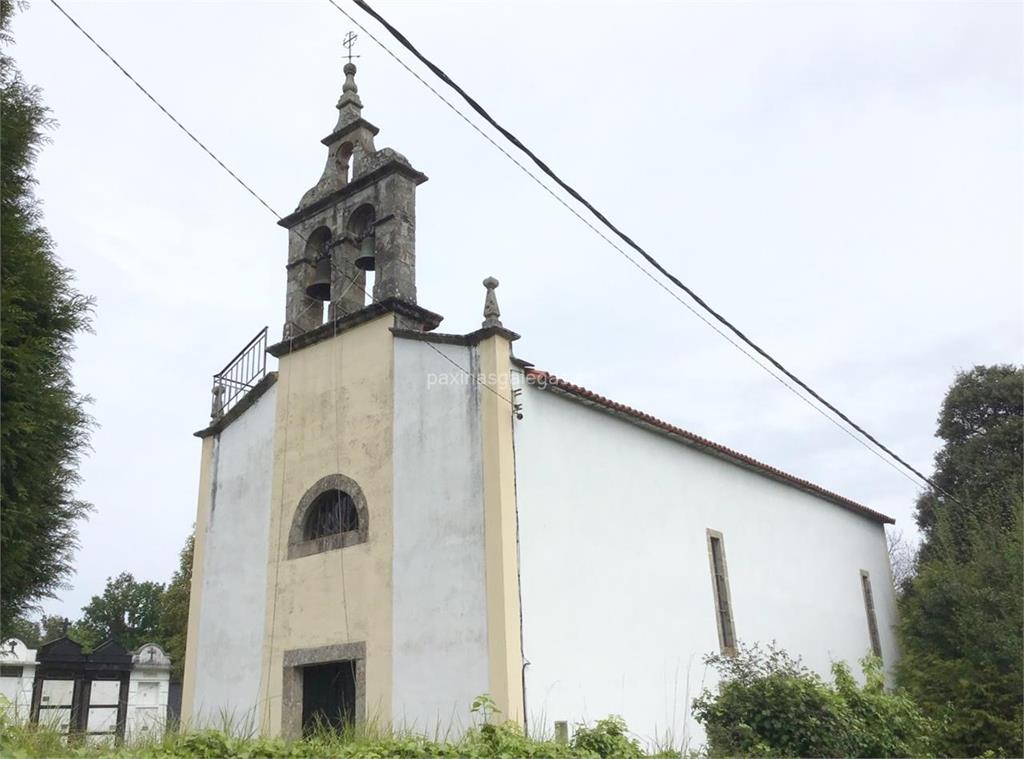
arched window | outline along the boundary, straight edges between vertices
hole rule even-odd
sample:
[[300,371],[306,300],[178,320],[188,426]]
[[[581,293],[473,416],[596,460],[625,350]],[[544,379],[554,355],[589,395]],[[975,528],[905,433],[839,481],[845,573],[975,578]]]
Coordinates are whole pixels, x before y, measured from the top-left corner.
[[295,510],[288,538],[287,558],[292,559],[367,542],[369,534],[369,516],[366,499],[359,485],[353,479],[341,474],[332,474],[322,478],[306,491]]
[[310,506],[305,525],[304,536],[306,540],[312,540],[359,529],[359,516],[354,502],[350,494],[336,489],[326,491],[317,496]]

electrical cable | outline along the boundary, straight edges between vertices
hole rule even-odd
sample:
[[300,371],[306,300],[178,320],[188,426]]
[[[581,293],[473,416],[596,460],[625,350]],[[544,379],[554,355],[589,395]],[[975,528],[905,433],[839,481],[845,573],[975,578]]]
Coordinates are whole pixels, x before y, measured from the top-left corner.
[[[60,13],[80,32],[167,117],[201,149],[280,222],[282,216],[173,115],[55,0],[50,0]],[[277,533],[277,553],[274,570],[275,576],[273,601],[271,611],[269,656],[273,658],[273,645],[276,632],[279,587],[279,574],[285,539],[284,534],[286,523],[281,513]],[[515,403],[462,366],[427,340],[426,345],[468,377],[506,402],[514,411]],[[344,551],[340,551],[340,567],[346,640],[351,638],[347,599],[344,562]],[[336,453],[340,467],[340,421],[338,417],[337,379],[340,370],[333,372],[336,433]],[[291,411],[290,394],[286,389],[284,401],[285,411],[285,444],[286,448]],[[355,278],[347,277],[350,281],[343,291],[343,295],[354,284],[372,304],[377,302]],[[281,495],[283,499],[287,470],[287,455],[282,464]],[[264,721],[269,722],[270,698],[268,693],[264,700]],[[323,304],[316,302],[306,307],[299,315],[303,315],[310,309]],[[356,679],[357,664],[351,661],[353,683]],[[333,318],[334,336],[337,336],[338,318]],[[308,245],[309,241],[296,231],[297,235]],[[293,336],[288,339],[291,346],[295,340]]]
[[412,76],[468,125],[523,172],[542,189],[603,241],[615,250],[639,271],[720,336],[805,404],[870,453],[916,486],[918,482],[904,470],[826,412],[762,362],[744,347],[645,268],[563,198],[555,192],[527,167],[483,130],[421,76],[356,19],[339,6],[334,0],[327,0],[331,4]]
[[[652,266],[678,288],[682,290],[706,312],[820,403],[880,449],[935,490],[953,498],[950,494],[872,435],[787,368],[722,315],[612,222],[580,193],[557,174],[529,148],[498,122],[472,97],[441,69],[424,55],[397,29],[385,19],[364,0],[352,1],[377,21],[407,50],[440,79],[459,94],[471,108],[517,148],[529,157],[534,164],[560,187],[595,216],[599,221],[626,244],[637,252]],[[355,21],[333,0],[327,1],[353,22]]]
[[[631,263],[700,319],[769,374],[834,425],[904,476],[908,476],[900,470],[890,461],[881,456],[878,452],[868,446],[851,432],[825,413],[768,368],[762,364],[752,355],[720,329],[678,296],[657,279],[598,229],[556,194],[525,167],[457,109],[451,102],[446,99],[410,68],[380,41],[340,7],[332,0],[327,0],[355,24],[439,98],[507,157],[578,218],[582,222],[627,259]],[[279,220],[283,217],[254,190],[232,170],[192,132],[186,127],[165,107],[132,75],[91,35],[55,0],[49,0],[63,16],[80,32],[137,88],[163,113],[201,149],[266,209]],[[692,293],[682,283],[676,282],[682,287],[714,316],[724,323],[745,341],[765,356],[783,371],[804,387],[829,408],[835,411],[839,416],[902,464],[941,492],[945,493],[930,481],[876,440],[838,411],[787,371],[737,330]],[[499,397],[514,408],[514,402],[503,395],[490,385],[481,381],[468,370],[428,341],[427,345],[450,364]],[[535,160],[541,167],[561,184],[560,180],[524,146],[487,116],[485,116],[491,123]],[[459,92],[481,111],[478,105],[455,84],[449,80],[443,72],[427,62],[430,67]],[[360,0],[354,0],[395,34],[401,35],[395,30],[366,4]],[[620,237],[625,237],[584,200],[580,200]],[[623,238],[650,260],[650,257],[628,238]],[[360,287],[364,294],[369,298],[371,303],[376,302],[370,294]],[[426,60],[414,50],[414,54],[422,60]],[[352,283],[359,287],[355,280],[350,278]],[[571,194],[576,193],[569,188]]]
[[[167,109],[134,77],[94,38],[55,0],[49,0],[55,6],[79,32],[80,32],[165,115],[199,147],[279,221],[283,218],[276,210],[234,172]],[[514,408],[514,402],[502,394],[441,351],[429,341],[424,341],[429,347],[475,382],[493,393]],[[371,305],[378,302],[352,278],[349,279],[369,298]],[[309,241],[297,232],[296,233],[307,245]]]

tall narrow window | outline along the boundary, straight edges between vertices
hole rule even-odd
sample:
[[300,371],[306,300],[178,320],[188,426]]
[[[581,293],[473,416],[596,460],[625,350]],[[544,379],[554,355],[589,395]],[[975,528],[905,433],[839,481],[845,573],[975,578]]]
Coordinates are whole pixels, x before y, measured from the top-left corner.
[[708,530],[708,549],[719,639],[722,652],[726,654],[734,654],[736,650],[736,642],[724,547],[723,537],[721,533],[713,530]]
[[881,659],[882,653],[873,598],[873,595],[869,573],[865,570],[860,570],[861,582],[872,652]]

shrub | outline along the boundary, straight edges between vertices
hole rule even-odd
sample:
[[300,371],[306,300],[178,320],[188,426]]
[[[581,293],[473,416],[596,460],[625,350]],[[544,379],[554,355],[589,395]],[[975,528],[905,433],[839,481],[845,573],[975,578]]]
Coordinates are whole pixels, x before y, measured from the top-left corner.
[[835,685],[830,685],[773,644],[764,652],[759,646],[743,647],[736,656],[710,655],[704,660],[720,672],[721,680],[717,695],[706,689],[694,702],[694,717],[706,727],[710,756],[787,756],[856,757],[929,756],[933,727],[905,694],[886,692],[880,662],[871,656],[863,661],[866,685],[858,686],[845,663],[835,663],[832,668]]
[[927,756],[932,754],[937,726],[924,716],[918,706],[905,691],[886,691],[881,660],[874,656],[867,656],[861,663],[866,682],[862,688],[858,686],[846,664],[841,662],[833,663],[832,670],[836,691],[848,710],[847,755],[863,757],[914,756]]
[[568,745],[551,742],[533,740],[525,736],[517,723],[509,721],[499,725],[485,724],[476,731],[471,731],[461,742],[453,747],[453,756],[486,758],[495,757],[520,757],[534,759],[553,759],[568,758],[592,759],[589,755],[572,750]]
[[572,741],[572,748],[584,752],[592,752],[603,759],[638,759],[645,755],[635,740],[628,737],[626,722],[618,715],[611,715],[605,719],[599,720],[591,729],[581,724],[577,726]]

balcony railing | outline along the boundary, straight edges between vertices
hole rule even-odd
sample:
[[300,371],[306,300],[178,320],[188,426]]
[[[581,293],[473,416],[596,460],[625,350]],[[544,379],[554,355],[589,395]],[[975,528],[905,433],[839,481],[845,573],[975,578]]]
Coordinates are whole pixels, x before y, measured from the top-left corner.
[[258,384],[266,374],[266,355],[268,328],[264,327],[221,371],[213,376],[211,418],[215,420],[220,418],[242,399],[246,393]]

